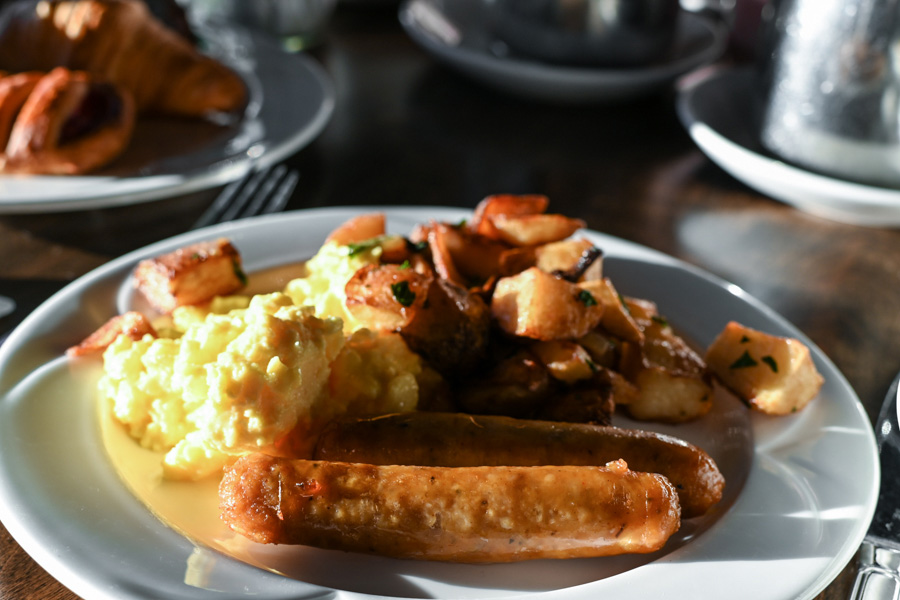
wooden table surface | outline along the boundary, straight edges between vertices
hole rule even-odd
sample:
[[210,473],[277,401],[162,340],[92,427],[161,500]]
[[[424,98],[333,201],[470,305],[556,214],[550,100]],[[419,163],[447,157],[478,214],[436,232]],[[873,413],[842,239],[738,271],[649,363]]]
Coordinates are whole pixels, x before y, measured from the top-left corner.
[[[379,3],[341,6],[324,45],[314,53],[334,79],[338,101],[332,120],[319,138],[288,161],[303,177],[288,209],[338,205],[441,205],[471,207],[484,196],[496,192],[539,192],[549,195],[553,211],[583,218],[591,228],[669,253],[733,282],[775,309],[810,337],[842,370],[873,419],[900,362],[900,231],[845,225],[802,213],[745,187],[711,163],[696,147],[677,119],[671,91],[611,106],[560,107],[537,104],[489,91],[435,63],[403,34],[392,5]],[[0,216],[0,293],[14,294],[18,288],[7,280],[49,280],[48,291],[59,281],[71,280],[125,252],[184,231],[214,195],[214,191],[130,207],[57,214]],[[41,569],[0,527],[0,600],[70,599],[74,595]],[[848,597],[855,572],[853,561],[818,598],[836,600]]]

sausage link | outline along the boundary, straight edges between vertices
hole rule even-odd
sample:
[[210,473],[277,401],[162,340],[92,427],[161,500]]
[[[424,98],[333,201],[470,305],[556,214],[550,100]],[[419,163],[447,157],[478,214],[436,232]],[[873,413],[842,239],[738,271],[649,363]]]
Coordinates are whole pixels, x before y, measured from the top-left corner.
[[464,466],[599,465],[620,459],[624,459],[632,470],[661,474],[667,477],[678,489],[683,519],[702,515],[721,499],[725,481],[713,459],[702,449],[676,438],[651,432],[596,425],[516,419],[502,416],[478,416],[454,413],[410,412],[366,419],[351,419],[334,422],[327,427],[318,440],[313,459],[380,464],[402,464],[457,467]]
[[542,558],[566,558],[650,552],[659,549],[680,526],[680,511],[676,491],[663,476],[630,471],[622,460],[603,467],[427,467],[403,465],[376,466],[367,464],[289,459],[253,454],[241,458],[227,470],[220,487],[222,518],[235,531],[259,543],[298,544],[402,558],[473,563],[506,562]]

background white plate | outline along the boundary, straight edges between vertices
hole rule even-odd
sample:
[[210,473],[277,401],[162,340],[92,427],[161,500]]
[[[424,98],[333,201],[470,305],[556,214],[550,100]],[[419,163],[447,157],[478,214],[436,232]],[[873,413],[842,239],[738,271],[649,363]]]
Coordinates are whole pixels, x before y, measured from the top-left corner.
[[900,226],[900,190],[873,186],[852,182],[809,171],[773,157],[762,149],[757,128],[760,99],[753,69],[746,68],[725,69],[712,68],[687,77],[679,83],[678,110],[682,123],[701,150],[714,162],[738,180],[764,194],[802,210],[825,218],[849,224],[888,227]]
[[241,119],[232,125],[216,126],[200,119],[142,118],[138,120],[134,137],[123,155],[108,168],[85,176],[0,176],[0,213],[26,213],[97,208],[133,204],[203,190],[238,178],[248,170],[254,161],[264,167],[280,162],[312,141],[322,131],[332,115],[335,101],[333,85],[329,76],[316,61],[302,54],[289,54],[262,36],[238,28],[199,23],[195,30],[204,43],[204,49],[239,73],[250,90],[250,101]]
[[[641,246],[593,232],[586,232],[605,252],[605,269],[622,293],[655,299],[676,328],[703,347],[732,319],[775,334],[796,336],[811,346],[815,363],[826,380],[820,396],[803,411],[790,417],[770,418],[722,403],[712,434],[708,426],[660,428],[705,446],[732,478],[725,489],[729,499],[700,527],[685,526],[686,537],[655,556],[471,566],[403,561],[311,549],[295,555],[310,562],[288,565],[301,580],[258,569],[196,544],[165,526],[126,489],[109,464],[100,440],[94,396],[83,363],[69,363],[61,353],[129,302],[129,275],[137,261],[202,239],[229,236],[241,251],[249,272],[310,257],[333,227],[369,207],[302,211],[236,222],[179,236],[117,259],[67,286],[29,316],[0,348],[0,519],[18,542],[50,573],[83,597],[122,600],[156,598],[202,600],[225,597],[290,598],[388,596],[426,598],[508,597],[590,599],[603,596],[621,598],[796,600],[816,596],[852,558],[873,514],[880,477],[873,432],[860,403],[836,367],[794,327],[744,292],[688,265]],[[390,230],[407,234],[415,224],[433,219],[457,222],[471,211],[436,208],[386,208]],[[254,558],[272,569],[283,550],[271,547]]]
[[462,73],[489,87],[531,99],[557,103],[613,102],[657,91],[689,71],[713,61],[724,52],[727,41],[727,29],[711,19],[689,12],[683,13],[674,48],[666,60],[641,68],[598,68],[555,65],[517,56],[499,56],[492,51],[496,43],[489,29],[487,0],[406,0],[400,7],[399,18],[409,36],[434,57]]

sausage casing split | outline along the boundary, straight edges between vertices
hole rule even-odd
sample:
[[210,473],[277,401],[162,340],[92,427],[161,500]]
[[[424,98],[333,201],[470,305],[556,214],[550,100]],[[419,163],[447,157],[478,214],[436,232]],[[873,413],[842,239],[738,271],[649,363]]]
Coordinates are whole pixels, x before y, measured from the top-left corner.
[[383,465],[290,459],[254,454],[240,458],[227,470],[220,486],[222,518],[233,530],[259,543],[298,544],[393,557],[473,563],[506,562],[542,558],[567,558],[650,552],[661,548],[680,525],[680,509],[674,488],[663,476],[630,471],[622,460],[603,467],[570,466],[514,467],[427,467],[404,465]]
[[410,412],[366,419],[349,419],[334,422],[327,427],[318,440],[313,459],[379,464],[398,464],[457,467],[465,466],[600,465],[623,458],[632,470],[661,474],[667,477],[678,490],[683,518],[699,517],[722,498],[724,478],[712,458],[700,448],[673,437],[646,431],[596,425],[528,420],[497,416],[478,416],[455,413]]

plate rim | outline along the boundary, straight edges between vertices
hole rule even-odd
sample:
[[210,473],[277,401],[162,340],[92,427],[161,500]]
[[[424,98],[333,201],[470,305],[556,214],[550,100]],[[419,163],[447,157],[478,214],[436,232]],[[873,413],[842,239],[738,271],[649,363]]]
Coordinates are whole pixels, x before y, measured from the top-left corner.
[[[78,278],[48,300],[22,322],[0,348],[0,373],[15,351],[26,342],[29,329],[47,315],[60,308],[67,296],[96,284],[135,264],[138,259],[197,240],[264,228],[267,222],[285,218],[283,214],[248,219],[173,236],[128,253]],[[825,354],[801,332],[783,317],[753,296],[706,271],[682,260],[645,246],[593,230],[586,230],[591,234],[618,244],[639,258],[645,257],[652,262],[686,270],[717,286],[728,286],[727,290],[760,311],[777,325],[797,333],[799,338],[809,344],[817,359],[824,362],[837,378],[837,383],[853,405],[845,408],[855,409],[855,413],[862,423],[873,468],[877,470],[878,464],[874,433],[858,398],[843,375]],[[79,580],[80,574],[69,571],[63,561],[59,562],[20,527],[19,519],[7,513],[9,486],[0,485],[0,516],[10,533],[37,562],[66,586],[79,593],[90,592],[90,598],[101,593],[94,583]],[[389,221],[398,216],[405,220],[419,220],[423,218],[440,218],[444,215],[458,216],[471,214],[471,210],[453,207],[363,206],[348,206],[336,208],[315,208],[286,213],[292,222],[310,217],[339,220],[366,211],[380,210],[386,212]],[[831,558],[827,569],[808,585],[801,597],[811,598],[825,587],[843,568],[854,554],[864,535],[874,510],[877,497],[878,481],[877,476],[866,492],[868,502],[862,509],[866,518],[859,521],[839,552]],[[552,592],[537,592],[530,595],[535,598],[557,594],[582,598],[580,593],[570,591],[603,582],[595,582]],[[374,598],[367,594],[334,590],[337,596],[351,598]],[[643,568],[638,568],[609,579],[627,581]],[[4,411],[3,401],[9,390],[0,389],[0,412]],[[658,562],[667,562],[665,557]]]

